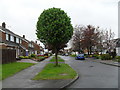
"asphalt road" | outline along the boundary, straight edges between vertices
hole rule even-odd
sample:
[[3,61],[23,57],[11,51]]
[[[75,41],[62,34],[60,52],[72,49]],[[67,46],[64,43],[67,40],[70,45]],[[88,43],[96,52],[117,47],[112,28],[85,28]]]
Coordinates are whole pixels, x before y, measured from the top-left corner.
[[118,88],[118,67],[107,65],[96,62],[91,61],[88,59],[87,59],[84,61],[79,60],[75,60],[73,57],[65,56],[61,56],[66,62],[68,64],[79,74],[79,79],[71,85],[68,88],[67,86],[68,90],[70,88]]

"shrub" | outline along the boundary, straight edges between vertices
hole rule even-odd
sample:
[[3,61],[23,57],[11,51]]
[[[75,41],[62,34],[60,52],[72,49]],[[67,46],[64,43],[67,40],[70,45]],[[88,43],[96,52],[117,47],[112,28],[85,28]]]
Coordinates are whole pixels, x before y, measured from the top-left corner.
[[94,55],[89,55],[90,58],[94,57],[92,56]]
[[117,61],[120,62],[120,56],[116,56]]
[[27,56],[24,56],[24,59],[29,59],[31,57]]
[[94,54],[93,57],[97,59],[100,59],[100,55]]
[[35,58],[37,56],[35,54],[31,54],[31,56],[29,57]]
[[20,59],[24,59],[24,56],[19,56]]
[[31,57],[27,56],[21,56],[18,58],[23,59],[29,59]]
[[102,54],[101,56],[101,60],[111,60],[112,59],[110,55],[108,54]]
[[48,58],[48,56],[43,56],[46,58]]
[[45,59],[45,57],[41,56],[37,57],[36,58],[37,61],[41,61]]

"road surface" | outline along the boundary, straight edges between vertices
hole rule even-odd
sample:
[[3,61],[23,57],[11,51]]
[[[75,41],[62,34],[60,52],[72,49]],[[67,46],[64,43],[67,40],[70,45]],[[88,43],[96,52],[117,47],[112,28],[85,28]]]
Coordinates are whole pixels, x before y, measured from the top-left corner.
[[68,87],[66,88],[118,88],[118,67],[107,65],[96,62],[91,61],[88,59],[87,59],[84,61],[79,60],[75,60],[74,57],[65,56],[61,56],[61,58],[64,58],[65,62],[71,66],[79,75],[79,79],[71,85]]

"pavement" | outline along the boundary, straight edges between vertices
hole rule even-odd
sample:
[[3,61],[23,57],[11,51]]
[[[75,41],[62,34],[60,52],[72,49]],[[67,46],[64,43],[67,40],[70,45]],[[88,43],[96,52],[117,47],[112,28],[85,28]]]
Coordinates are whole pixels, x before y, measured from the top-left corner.
[[[22,88],[22,90],[24,90],[26,88],[64,88],[67,84],[68,86],[70,82],[71,84],[74,80],[74,79],[58,80],[32,80],[32,78],[40,72],[44,67],[48,62],[49,64],[49,60],[53,57],[48,57],[50,58],[43,60],[45,61],[39,62],[36,64],[30,67],[19,72],[13,76],[10,77],[5,79],[5,80],[2,81],[2,86],[3,90],[6,88]],[[24,62],[22,61],[27,62],[32,62],[32,61],[27,59],[26,61],[25,59],[20,61]],[[77,79],[77,78],[78,77],[74,78]]]

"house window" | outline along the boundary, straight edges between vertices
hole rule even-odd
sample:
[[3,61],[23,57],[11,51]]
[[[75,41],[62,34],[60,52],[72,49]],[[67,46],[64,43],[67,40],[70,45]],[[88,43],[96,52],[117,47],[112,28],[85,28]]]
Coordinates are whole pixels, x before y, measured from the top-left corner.
[[14,37],[11,35],[10,37],[12,42],[14,42]]
[[20,44],[22,44],[22,40],[20,38]]
[[16,38],[16,43],[19,43],[19,38]]
[[14,41],[16,44],[16,37],[14,37]]
[[6,40],[9,40],[9,36],[10,35],[6,34]]
[[31,44],[29,42],[29,47],[31,47]]

